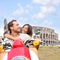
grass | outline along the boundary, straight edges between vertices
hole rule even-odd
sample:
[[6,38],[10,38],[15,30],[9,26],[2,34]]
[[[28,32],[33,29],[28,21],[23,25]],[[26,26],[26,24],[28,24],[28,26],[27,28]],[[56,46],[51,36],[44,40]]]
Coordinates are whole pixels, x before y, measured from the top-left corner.
[[52,47],[48,46],[50,47],[46,46],[42,46],[44,47],[40,47],[38,53],[39,51],[39,56],[40,60],[60,60],[60,47],[54,46]]

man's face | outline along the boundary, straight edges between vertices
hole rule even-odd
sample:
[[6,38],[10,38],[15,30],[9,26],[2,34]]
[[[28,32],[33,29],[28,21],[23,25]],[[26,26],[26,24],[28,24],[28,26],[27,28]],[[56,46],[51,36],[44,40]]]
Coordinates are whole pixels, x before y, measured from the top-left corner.
[[20,33],[20,28],[19,24],[15,21],[13,23],[12,30],[15,32]]

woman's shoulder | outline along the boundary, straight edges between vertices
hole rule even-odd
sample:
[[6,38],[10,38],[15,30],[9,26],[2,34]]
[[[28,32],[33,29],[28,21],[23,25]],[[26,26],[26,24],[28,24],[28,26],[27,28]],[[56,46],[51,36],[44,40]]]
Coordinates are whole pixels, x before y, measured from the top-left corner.
[[24,34],[22,33],[21,32],[20,37],[31,37],[27,34]]
[[32,38],[27,34],[23,34],[21,33],[19,37],[23,40],[28,40]]

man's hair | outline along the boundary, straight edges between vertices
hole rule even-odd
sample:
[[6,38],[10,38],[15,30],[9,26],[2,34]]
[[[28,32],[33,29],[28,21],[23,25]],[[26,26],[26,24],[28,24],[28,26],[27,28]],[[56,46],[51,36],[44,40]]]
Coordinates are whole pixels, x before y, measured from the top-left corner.
[[8,25],[8,30],[11,35],[11,29],[9,28],[13,26],[13,22],[17,21],[15,20],[13,20],[9,22]]

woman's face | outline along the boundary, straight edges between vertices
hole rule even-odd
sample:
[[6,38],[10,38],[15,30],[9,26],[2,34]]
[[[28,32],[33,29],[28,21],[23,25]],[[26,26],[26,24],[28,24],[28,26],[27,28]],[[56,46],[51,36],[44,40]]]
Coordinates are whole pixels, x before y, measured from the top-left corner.
[[23,33],[27,34],[28,30],[28,26],[26,24],[22,29],[22,33]]

